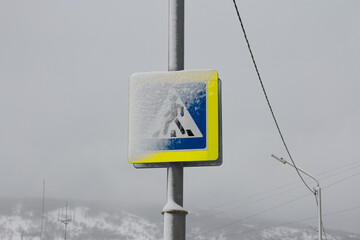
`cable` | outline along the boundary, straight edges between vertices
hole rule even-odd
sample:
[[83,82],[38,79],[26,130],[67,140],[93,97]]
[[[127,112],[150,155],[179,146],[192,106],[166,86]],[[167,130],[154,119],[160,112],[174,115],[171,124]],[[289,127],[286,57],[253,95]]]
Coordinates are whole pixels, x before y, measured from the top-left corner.
[[[276,227],[288,225],[301,222],[312,220],[317,218],[317,216],[312,216],[314,217],[309,217],[298,220],[286,222],[286,223],[271,225],[269,225],[265,227],[249,230],[240,232],[241,233],[230,233],[223,236],[230,236],[242,234],[247,233],[255,232],[271,228]],[[356,207],[349,208],[328,213],[327,213],[322,216],[328,216],[337,215],[342,213],[360,209],[360,206],[356,206]]]
[[342,171],[338,171],[337,173],[332,174],[325,177],[319,179],[322,180],[327,179],[340,174],[346,172],[351,171],[360,167],[360,165],[356,166],[352,166],[350,169],[346,169]]
[[235,0],[233,0],[234,5],[237,13],[238,18],[240,22],[243,33],[247,44],[248,48],[250,54],[260,83],[265,97],[273,119],[277,128],[279,134],[289,157],[295,168],[297,173],[304,184],[314,195],[315,191],[310,188],[304,180],[296,166],[296,165],[291,155],[284,138],[277,121],[271,105],[268,97],[263,83],[253,54],[247,36],[238,8]]
[[324,234],[325,238],[325,240],[327,240],[327,235],[324,227],[322,222],[321,221],[322,230]]
[[[200,233],[200,235],[206,234],[223,228],[230,226],[249,219],[268,212],[286,205],[290,203],[301,199],[310,195],[306,194],[297,197],[288,201],[287,201],[275,206],[256,213],[252,215],[246,217],[229,223],[216,228],[211,229],[207,231]],[[350,178],[360,174],[360,172],[359,171],[358,173],[351,175],[338,181],[323,188],[327,188],[344,181],[350,179]],[[317,200],[318,201],[316,197],[315,196],[317,205],[318,204]],[[322,216],[327,216],[325,215],[324,215]]]
[[213,228],[207,231],[200,233],[200,235],[207,234],[214,231],[230,226],[235,224],[249,219],[257,216],[268,212],[286,205],[292,202],[299,200],[308,196],[310,195],[306,194],[304,195],[302,195],[288,201],[282,203],[270,208],[264,210],[238,220],[232,222],[221,226],[216,228]]
[[335,185],[351,178],[355,176],[360,175],[360,172],[358,172],[349,176],[339,180],[340,181],[335,182],[324,187],[322,188],[325,189],[327,188]]
[[[207,218],[211,217],[220,213],[228,212],[229,211],[246,206],[265,200],[291,191],[295,190],[301,187],[302,186],[298,186],[298,187],[291,188],[262,198],[249,202],[242,204],[242,205],[230,208],[217,212],[210,214],[194,219],[190,220],[189,223],[200,221]],[[218,205],[214,207],[206,209],[210,210],[218,208],[225,206],[230,205],[237,202],[258,196],[259,195],[279,189],[289,186],[294,184],[295,183],[290,183],[277,187],[258,193],[253,194],[242,199],[230,202],[230,203]],[[346,169],[330,175],[320,178],[322,180],[327,179],[339,174],[353,170],[360,167],[360,165],[356,166],[354,166],[350,169]],[[336,170],[343,169],[352,165],[357,165],[360,162],[358,161],[335,168],[337,169]],[[330,172],[333,172],[334,170],[326,170],[317,175],[323,175]],[[346,179],[350,178],[359,174],[360,173],[355,174],[340,180],[339,182],[345,181]],[[316,204],[318,204],[316,196],[315,195]],[[337,184],[337,182],[332,184],[329,186],[336,184]]]
[[276,187],[263,191],[255,193],[233,201],[217,205],[203,210],[211,210],[219,208],[226,206],[231,205],[244,200],[253,198],[267,193],[270,192],[287,187],[293,185],[298,182],[293,182],[291,183],[290,183]]
[[[315,175],[323,175],[333,171],[335,171],[335,172],[341,169],[346,168],[350,166],[352,166],[352,168],[356,168],[360,167],[360,160],[356,160],[358,161],[354,161],[347,164],[343,165],[340,166],[335,168],[336,169],[326,170]],[[357,165],[359,166],[355,166],[355,167],[351,165]],[[345,171],[347,171],[346,169]]]
[[[234,207],[221,211],[221,213],[227,212],[235,209],[250,205],[254,203],[262,201],[276,196],[282,194],[292,191],[300,187],[296,187],[296,188],[287,189],[287,190],[274,194],[249,202],[243,204],[239,206]],[[218,212],[216,212],[211,214],[210,214],[193,220],[188,222],[190,223],[194,222],[207,218],[218,214]]]

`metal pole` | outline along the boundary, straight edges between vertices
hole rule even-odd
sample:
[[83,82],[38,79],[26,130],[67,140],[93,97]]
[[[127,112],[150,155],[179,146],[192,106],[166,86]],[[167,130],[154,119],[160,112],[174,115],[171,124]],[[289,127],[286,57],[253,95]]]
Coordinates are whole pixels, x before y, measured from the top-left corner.
[[67,213],[68,203],[66,200],[66,206],[65,215],[65,219],[66,223],[65,221],[65,227],[64,240],[66,240],[67,234],[67,218],[68,220]]
[[168,70],[173,71],[184,70],[184,0],[169,0],[169,26],[168,49]]
[[[164,240],[185,240],[186,236],[185,225],[185,220],[187,213],[183,208],[183,167],[182,163],[170,163],[167,170],[167,202],[163,209],[162,213],[164,214]],[[184,0],[169,0],[169,27],[168,60],[168,71],[178,71],[184,69]]]
[[[329,238],[333,240],[337,240],[335,239],[331,236],[327,234],[323,233],[325,236],[325,238]],[[314,227],[310,226],[308,227],[310,227],[316,231],[317,233],[318,231],[318,229]]]
[[279,161],[284,164],[287,164],[295,168],[306,175],[313,179],[317,184],[317,186],[314,193],[315,193],[317,199],[318,213],[318,224],[319,232],[318,230],[319,236],[319,240],[322,240],[322,219],[321,200],[321,190],[319,182],[316,178],[306,172],[298,167],[288,162],[284,159],[283,158],[279,158],[276,156],[272,154],[271,156]]
[[173,163],[168,167],[167,174],[167,202],[163,209],[162,213],[164,214],[164,240],[185,240],[185,220],[187,213],[182,207],[183,203],[183,168],[181,164]]
[[322,217],[321,200],[321,189],[318,185],[317,191],[315,192],[317,192],[318,204],[318,224],[319,232],[318,230],[319,236],[319,240],[322,240],[322,231],[323,233],[322,225]]
[[40,240],[43,240],[44,223],[45,205],[45,177],[43,180],[43,191],[42,206],[42,214],[41,227]]

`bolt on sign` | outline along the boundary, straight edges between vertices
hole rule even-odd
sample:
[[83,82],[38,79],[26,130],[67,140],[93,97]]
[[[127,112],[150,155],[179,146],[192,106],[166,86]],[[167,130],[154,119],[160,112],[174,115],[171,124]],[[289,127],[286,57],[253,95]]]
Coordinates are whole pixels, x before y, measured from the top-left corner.
[[198,71],[179,71],[167,72],[135,73],[130,78],[129,103],[129,132],[128,161],[138,168],[161,167],[167,167],[169,162],[183,162],[183,166],[217,166],[222,164],[221,101],[221,82],[218,78],[218,72],[211,70],[200,70]]

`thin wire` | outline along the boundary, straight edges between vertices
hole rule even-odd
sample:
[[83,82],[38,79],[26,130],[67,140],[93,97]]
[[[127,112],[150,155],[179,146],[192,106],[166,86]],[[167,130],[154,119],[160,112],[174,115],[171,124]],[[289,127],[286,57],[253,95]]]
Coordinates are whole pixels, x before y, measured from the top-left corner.
[[211,214],[195,219],[188,222],[190,223],[194,222],[199,221],[212,216],[217,215],[220,213],[224,213],[230,211],[247,206],[264,200],[277,196],[281,194],[283,194],[294,190],[300,187],[295,187],[297,188],[288,189],[284,191],[274,194],[249,202],[242,204],[242,205],[230,208],[217,212],[215,212]]
[[[189,220],[189,223],[191,223],[203,220],[213,216],[240,208],[271,198],[300,188],[302,186],[298,186],[298,187],[291,188],[271,195],[258,199],[248,202],[244,203],[239,206],[234,207],[215,212],[204,216],[199,217],[195,219]],[[294,183],[292,183],[281,186],[266,191],[251,195],[242,199],[241,200],[245,200],[264,193],[270,192],[274,190],[292,185]],[[360,167],[360,165],[353,167],[350,169],[346,169],[342,171],[338,172],[322,178],[319,180],[323,180],[345,172],[353,170]],[[360,174],[360,172],[359,172],[342,179],[325,187],[326,188],[328,187],[344,181],[350,178]],[[215,209],[232,204],[235,202],[239,202],[240,200],[238,200],[227,204],[223,204],[207,209],[208,210]],[[331,172],[334,170],[328,170],[319,174],[319,175],[323,175],[329,172]],[[351,164],[347,164],[337,168],[337,169],[341,169],[345,167],[347,167]],[[316,201],[316,205],[318,205],[318,200],[316,195],[314,195]],[[356,161],[355,164],[358,164],[358,161]],[[355,163],[351,163],[352,166]]]
[[[288,225],[292,224],[306,221],[315,219],[318,217],[316,216],[312,216],[314,217],[309,217],[298,220],[286,222],[286,223],[271,225],[270,225],[260,228],[244,231],[237,233],[230,233],[223,236],[232,236],[247,233],[255,232],[271,228]],[[360,209],[360,206],[356,206],[356,207],[349,208],[337,211],[324,214],[324,216],[330,216],[340,214],[346,212]]]
[[221,208],[230,205],[235,204],[242,201],[253,198],[257,197],[257,196],[265,194],[280,189],[296,184],[298,182],[292,182],[290,183],[276,187],[263,191],[252,194],[239,199],[235,200],[229,202],[216,205],[206,209],[201,209],[204,210],[211,210]]
[[292,157],[285,141],[282,133],[280,129],[279,125],[277,121],[271,105],[268,97],[263,83],[253,54],[247,36],[238,8],[235,0],[233,0],[234,5],[237,13],[238,18],[240,22],[243,33],[247,44],[248,48],[250,54],[259,80],[265,97],[269,108],[271,112],[274,121],[281,139],[290,159],[293,164],[296,171],[302,181],[309,190],[315,195],[315,191],[310,188],[305,181],[298,170],[294,161]]
[[322,228],[323,234],[324,232],[325,240],[327,240],[327,235],[324,227],[322,222],[321,221]]
[[[340,174],[346,172],[351,171],[357,168],[360,168],[360,161],[355,161],[348,164],[342,165],[339,166],[334,169],[329,169],[321,172],[317,174],[316,175],[320,177],[319,180],[324,180]],[[229,202],[216,205],[206,209],[200,209],[203,210],[211,210],[216,209],[230,205],[237,203],[244,200],[254,198],[258,196],[287,187],[293,185],[298,182],[292,182],[263,191],[252,194],[239,199],[235,200]],[[330,173],[331,172],[336,172],[332,174],[324,177],[321,177],[320,176]],[[338,170],[350,167],[351,165],[351,168],[340,171]],[[296,187],[294,188],[288,190],[293,190],[298,188],[300,187]],[[280,192],[279,194],[283,193],[284,192]]]
[[[202,235],[207,234],[211,232],[216,231],[223,228],[233,225],[238,223],[252,218],[263,214],[291,203],[306,197],[310,195],[306,194],[297,197],[288,201],[284,202],[280,204],[264,210],[243,218],[229,223],[216,228],[211,229],[207,231],[205,231],[197,235]],[[327,188],[344,181],[350,179],[350,178],[360,174],[360,172],[357,173],[352,175],[351,175],[348,177],[342,179],[332,184],[328,185],[322,189],[324,189]],[[315,195],[316,203],[317,205],[318,203],[318,201]],[[330,215],[328,214],[324,214],[323,216]],[[356,208],[360,208],[360,207],[356,207]]]
[[340,180],[328,185],[322,188],[325,189],[332,186],[342,182],[351,178],[355,176],[360,175],[360,172],[358,172],[356,173],[351,175],[347,177],[340,179]]
[[271,211],[278,208],[282,207],[288,204],[296,201],[309,196],[310,195],[306,194],[297,197],[290,200],[277,205],[254,214],[243,218],[215,228],[210,229],[199,234],[196,235],[202,235],[207,234],[211,232],[216,231],[218,230],[244,221]]

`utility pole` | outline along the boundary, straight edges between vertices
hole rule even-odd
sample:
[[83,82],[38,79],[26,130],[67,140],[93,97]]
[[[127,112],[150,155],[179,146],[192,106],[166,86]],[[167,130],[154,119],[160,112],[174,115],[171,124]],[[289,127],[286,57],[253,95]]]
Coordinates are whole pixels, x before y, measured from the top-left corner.
[[40,240],[43,240],[44,223],[45,205],[45,177],[43,180],[43,189],[42,204],[42,214],[41,227]]
[[[167,170],[167,202],[163,209],[164,221],[164,240],[185,240],[186,236],[185,225],[187,212],[183,208],[183,163],[169,163]],[[184,0],[169,0],[169,25],[168,48],[168,71],[177,71],[184,70]]]
[[[332,240],[337,240],[331,236],[327,234],[326,235],[324,231],[325,238],[330,238]],[[317,228],[310,226],[309,227],[313,229],[317,232],[319,232]]]
[[58,221],[59,221],[64,224],[64,240],[68,239],[67,238],[67,225],[72,222],[74,221],[74,214],[72,218],[71,214],[69,217],[68,214],[68,203],[66,200],[66,205],[64,218],[62,218],[62,214],[58,213]]
[[321,194],[321,190],[318,180],[317,182],[317,188],[315,190],[315,194],[317,198],[318,212],[318,224],[319,228],[318,232],[319,236],[319,240],[322,240],[323,229],[322,218],[322,211]]

